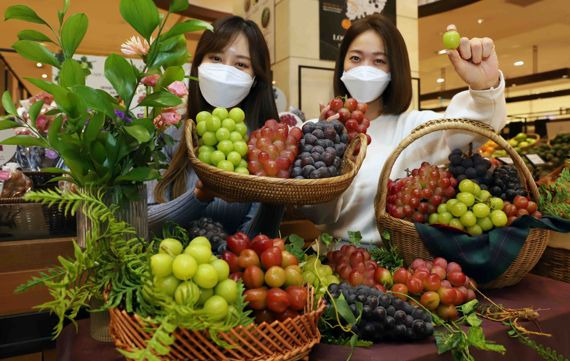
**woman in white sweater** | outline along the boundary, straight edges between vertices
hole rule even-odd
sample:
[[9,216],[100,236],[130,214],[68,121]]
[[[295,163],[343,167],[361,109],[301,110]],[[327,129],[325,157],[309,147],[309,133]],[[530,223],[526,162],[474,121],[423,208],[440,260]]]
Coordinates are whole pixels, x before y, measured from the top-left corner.
[[[347,95],[369,105],[365,115],[372,122],[367,131],[372,140],[367,149],[367,155],[358,174],[349,188],[339,199],[322,205],[302,207],[298,210],[318,225],[320,229],[338,238],[348,239],[348,231],[360,231],[366,243],[382,242],[376,225],[374,209],[374,201],[377,191],[379,176],[386,160],[396,147],[417,126],[430,120],[440,118],[466,118],[484,122],[498,131],[505,125],[506,109],[504,94],[504,79],[499,69],[493,41],[488,38],[462,38],[458,49],[448,51],[448,57],[458,74],[470,88],[453,96],[444,114],[428,111],[408,111],[412,97],[411,72],[405,43],[400,33],[390,20],[380,15],[372,15],[355,22],[348,30],[341,44],[334,77],[335,96]],[[405,175],[405,169],[417,168],[423,160],[437,165],[444,161],[452,148],[464,148],[471,142],[479,143],[485,141],[463,133],[458,134],[449,131],[433,133],[416,141],[400,155],[391,173],[391,180]]]

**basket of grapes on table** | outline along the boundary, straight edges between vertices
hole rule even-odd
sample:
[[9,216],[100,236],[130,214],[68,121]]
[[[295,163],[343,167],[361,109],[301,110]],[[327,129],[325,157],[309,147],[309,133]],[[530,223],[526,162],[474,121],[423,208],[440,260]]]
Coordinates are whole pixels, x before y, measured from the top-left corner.
[[[188,121],[185,130],[189,159],[193,168],[206,187],[224,198],[235,201],[248,202],[252,201],[282,204],[310,204],[323,203],[337,198],[349,187],[359,170],[366,153],[368,141],[365,131],[369,124],[347,132],[351,113],[341,100],[339,110],[348,111],[348,118],[330,121],[307,122],[301,128],[276,121],[272,119],[267,120],[262,128],[253,131],[249,134],[244,122],[246,116],[240,108],[227,109],[217,108],[210,112],[203,111],[197,114],[196,122]],[[347,104],[359,117],[358,103],[353,99]]]
[[[397,246],[406,263],[410,264],[416,257],[429,258],[443,254],[433,254],[434,243],[441,243],[434,249],[445,250],[464,261],[473,262],[472,270],[484,273],[489,264],[504,262],[500,272],[479,282],[484,288],[499,288],[515,284],[521,280],[537,263],[544,251],[548,241],[548,230],[535,226],[542,216],[537,207],[539,193],[531,174],[518,153],[490,127],[483,123],[462,119],[439,119],[430,121],[414,129],[410,135],[402,141],[387,160],[380,176],[375,205],[377,223],[380,234],[389,231],[393,245]],[[409,176],[396,180],[389,179],[393,167],[400,154],[413,142],[433,132],[447,130],[460,131],[484,137],[493,141],[506,150],[514,164],[495,166],[479,154],[465,153],[458,149],[453,150],[449,156],[450,163],[445,166],[432,165],[427,162],[410,172]],[[504,245],[519,236],[519,243],[508,249]],[[523,231],[517,228],[523,224],[534,224]],[[482,252],[480,247],[496,247],[491,251]],[[430,237],[430,229],[439,237]]]

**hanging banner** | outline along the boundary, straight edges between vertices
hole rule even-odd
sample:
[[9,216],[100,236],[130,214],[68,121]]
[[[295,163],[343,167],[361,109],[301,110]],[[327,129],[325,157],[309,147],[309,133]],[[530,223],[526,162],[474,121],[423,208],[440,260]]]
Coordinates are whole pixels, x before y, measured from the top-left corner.
[[269,51],[271,63],[274,63],[275,53],[275,0],[245,0],[243,3],[245,15],[244,18],[254,21],[259,27],[265,38]]
[[346,31],[351,25],[353,21],[357,20],[369,15],[380,13],[390,19],[396,24],[396,0],[319,0],[319,19],[320,41],[320,60],[336,60],[339,48]]

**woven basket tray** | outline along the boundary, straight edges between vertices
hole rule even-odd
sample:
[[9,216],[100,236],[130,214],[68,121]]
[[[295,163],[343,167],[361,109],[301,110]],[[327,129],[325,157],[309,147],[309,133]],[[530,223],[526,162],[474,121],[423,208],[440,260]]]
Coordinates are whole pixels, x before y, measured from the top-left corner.
[[[246,175],[225,171],[201,161],[196,157],[196,147],[197,143],[194,131],[194,125],[193,121],[186,121],[185,135],[190,161],[197,175],[207,188],[234,201],[249,202],[258,202],[282,204],[294,204],[298,205],[324,203],[339,197],[350,185],[358,172],[366,154],[367,137],[363,134],[359,134],[348,146],[342,163],[340,176],[321,179],[287,179],[250,175]],[[351,155],[360,143],[360,150],[354,159]]]
[[[378,228],[381,234],[384,230],[390,231],[392,243],[397,246],[405,261],[409,265],[416,257],[428,258],[432,257],[420,238],[413,223],[390,216],[386,211],[387,187],[390,174],[396,160],[403,150],[419,138],[436,131],[449,130],[458,130],[483,136],[492,140],[507,151],[531,195],[532,199],[537,200],[539,196],[537,187],[530,172],[519,155],[503,138],[496,134],[492,128],[485,124],[479,122],[462,119],[440,119],[427,122],[414,129],[411,134],[402,141],[387,160],[380,176],[377,195],[375,201],[375,209]],[[487,288],[500,288],[516,284],[533,268],[543,254],[548,241],[548,231],[541,229],[531,229],[527,238],[517,257],[505,272],[496,279],[480,287]]]
[[[315,307],[313,289],[308,292],[308,305],[303,314],[283,321],[275,321],[270,324],[264,322],[260,324],[252,323],[246,326],[239,326],[228,332],[219,333],[218,337],[233,347],[226,349],[218,346],[211,340],[207,331],[194,331],[179,329],[175,331],[176,340],[171,346],[170,354],[164,360],[236,361],[250,360],[255,361],[288,361],[304,359],[308,360],[308,355],[313,346],[320,342],[320,333],[317,326],[318,319],[325,309],[325,305],[322,298]],[[144,341],[150,339],[153,329],[137,315],[132,315],[122,310],[116,308],[110,310],[110,333],[117,348],[129,351],[144,347]]]

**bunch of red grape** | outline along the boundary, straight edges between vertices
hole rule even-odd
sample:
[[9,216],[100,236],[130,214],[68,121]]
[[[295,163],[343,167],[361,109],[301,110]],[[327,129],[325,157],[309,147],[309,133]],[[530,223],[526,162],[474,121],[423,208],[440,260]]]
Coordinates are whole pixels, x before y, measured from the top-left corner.
[[260,176],[264,176],[284,178],[290,178],[291,167],[297,155],[298,151],[297,145],[303,134],[301,130],[297,126],[290,129],[287,124],[279,123],[275,119],[270,119],[265,122],[263,127],[253,132],[252,133],[248,142],[248,169],[250,173]]
[[340,115],[338,119],[345,125],[348,132],[350,141],[359,133],[366,134],[369,145],[371,142],[371,137],[366,132],[370,125],[370,120],[364,117],[368,107],[366,103],[359,103],[353,98],[349,98],[344,101],[340,98],[334,98],[328,103],[329,109],[325,114],[325,120],[336,114]]
[[281,115],[279,120],[281,124],[282,123],[286,124],[291,127],[293,127],[297,125],[297,120],[295,116],[293,114],[289,113],[286,113]]
[[530,215],[538,220],[542,217],[542,213],[538,209],[537,203],[532,201],[527,197],[519,195],[514,197],[513,203],[506,201],[503,206],[503,210],[506,214],[508,218],[508,225],[511,225],[512,222],[518,218],[524,215]]
[[388,184],[388,192],[386,209],[390,215],[396,218],[422,223],[427,221],[429,214],[435,213],[439,205],[454,197],[456,193],[455,187],[457,182],[450,172],[439,168],[424,161],[419,169],[413,169],[410,176],[394,181],[390,180]]

